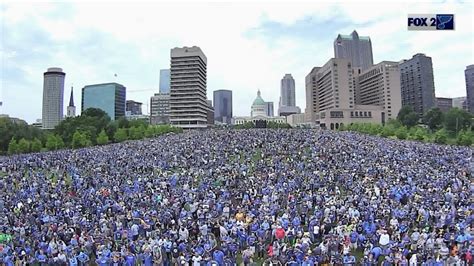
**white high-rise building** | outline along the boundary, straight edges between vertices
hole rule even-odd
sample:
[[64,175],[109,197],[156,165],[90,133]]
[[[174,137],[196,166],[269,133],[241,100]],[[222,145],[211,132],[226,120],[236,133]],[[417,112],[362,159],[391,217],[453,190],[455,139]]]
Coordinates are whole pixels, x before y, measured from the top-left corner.
[[48,68],[47,72],[44,73],[43,97],[42,116],[42,129],[54,129],[54,127],[58,125],[63,118],[63,104],[64,90],[65,74],[61,68]]
[[208,114],[209,108],[206,95],[207,73],[207,59],[205,55],[199,47],[195,46],[191,47],[175,48],[171,50],[170,88],[170,122],[172,125],[184,128],[204,128],[208,126]]
[[401,95],[400,74],[399,63],[397,62],[383,61],[367,69],[359,74],[355,74],[357,82],[355,94],[356,104],[361,105],[369,105],[382,106],[386,116],[386,120],[391,119],[396,119],[397,116],[402,104]]

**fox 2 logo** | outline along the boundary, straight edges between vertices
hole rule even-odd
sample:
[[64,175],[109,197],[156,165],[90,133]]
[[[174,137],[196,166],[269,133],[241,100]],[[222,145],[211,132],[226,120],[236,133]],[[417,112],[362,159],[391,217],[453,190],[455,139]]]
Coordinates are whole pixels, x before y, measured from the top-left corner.
[[408,14],[408,30],[454,30],[454,14]]

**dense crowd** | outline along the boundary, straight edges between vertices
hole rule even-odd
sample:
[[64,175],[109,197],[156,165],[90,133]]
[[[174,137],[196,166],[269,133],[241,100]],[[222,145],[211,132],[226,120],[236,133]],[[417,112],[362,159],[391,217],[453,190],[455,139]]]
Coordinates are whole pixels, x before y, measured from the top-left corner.
[[303,130],[237,130],[191,131],[180,134],[171,134],[153,139],[73,150],[0,157],[0,264],[13,265],[146,265],[263,265],[471,265],[474,242],[474,186],[468,168],[473,149],[469,148],[392,140],[346,132]]

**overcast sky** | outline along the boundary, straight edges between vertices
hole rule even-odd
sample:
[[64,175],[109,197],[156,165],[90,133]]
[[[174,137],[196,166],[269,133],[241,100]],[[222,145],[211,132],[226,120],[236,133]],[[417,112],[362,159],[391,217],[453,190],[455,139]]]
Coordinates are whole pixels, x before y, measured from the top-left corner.
[[[171,2],[127,1],[61,2],[30,2],[4,1],[0,4],[1,48],[0,101],[4,101],[0,112],[32,122],[41,117],[43,74],[48,67],[61,67],[66,72],[64,109],[68,103],[71,84],[74,88],[76,108],[80,111],[81,89],[86,85],[109,82],[119,82],[127,87],[127,98],[148,104],[150,96],[159,91],[159,69],[170,68],[170,48],[196,45],[200,47],[208,58],[207,77],[207,95],[210,100],[215,89],[232,89],[234,115],[249,115],[251,105],[259,88],[265,101],[274,101],[277,110],[281,77],[290,72],[296,80],[296,103],[304,112],[305,104],[304,78],[314,66],[321,66],[334,56],[333,42],[338,33],[349,34],[355,29],[362,36],[371,36],[375,64],[384,60],[398,61],[410,58],[416,53],[424,53],[432,57],[434,70],[436,95],[444,97],[465,96],[464,68],[474,62],[473,2],[469,1],[406,2],[400,1],[388,5],[387,1],[367,2],[318,2],[314,1],[294,2],[277,2],[263,1],[257,4],[249,2]],[[455,31],[407,31],[407,15],[411,13],[455,13]],[[143,105],[144,112],[148,113],[148,105]]]

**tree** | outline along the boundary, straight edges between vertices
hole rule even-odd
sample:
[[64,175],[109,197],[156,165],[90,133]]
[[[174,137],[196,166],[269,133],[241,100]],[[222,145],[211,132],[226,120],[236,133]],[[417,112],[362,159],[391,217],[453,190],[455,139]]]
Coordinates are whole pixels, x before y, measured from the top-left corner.
[[458,108],[452,108],[445,114],[444,125],[445,129],[449,132],[455,134],[462,130],[465,130],[470,128],[471,127],[471,123],[472,115],[469,113],[465,111]]
[[8,147],[8,154],[13,155],[11,154],[15,154],[19,152],[19,149],[18,144],[15,138],[13,137],[10,141]]
[[40,152],[42,148],[42,144],[40,140],[38,138],[34,138],[34,139],[31,143],[31,152]]
[[30,150],[30,142],[24,138],[22,138],[18,143],[18,149],[20,153],[28,153]]
[[85,132],[76,131],[73,136],[72,142],[71,145],[74,148],[80,148],[90,146],[92,145],[92,143],[90,139],[90,136]]
[[432,108],[425,113],[423,117],[423,123],[428,126],[430,130],[434,131],[438,129],[442,126],[443,120],[443,114],[440,108]]
[[55,129],[55,133],[61,136],[64,142],[69,145],[72,141],[73,136],[76,131],[86,132],[90,139],[95,141],[98,133],[103,129],[107,127],[110,121],[110,117],[103,110],[96,108],[89,108],[84,110],[80,116],[72,118],[68,118],[62,121]]
[[105,130],[102,130],[99,134],[97,138],[97,144],[102,145],[104,145],[108,143],[109,141],[108,135],[106,134]]
[[130,139],[138,140],[143,138],[145,129],[141,126],[137,127],[134,126],[129,128],[129,135]]
[[155,130],[153,126],[148,126],[146,129],[144,134],[146,138],[150,138],[154,136],[155,132]]
[[405,106],[400,109],[400,110],[397,117],[397,120],[399,120],[401,124],[409,128],[416,125],[418,121],[418,116],[416,112],[414,112],[412,107],[410,106]]
[[396,130],[393,126],[389,125],[385,125],[387,126],[384,126],[380,133],[381,136],[383,137],[387,137],[394,136],[396,131]]
[[117,142],[122,142],[126,140],[127,140],[128,136],[127,137],[127,132],[125,128],[118,128],[114,135],[114,140]]
[[423,141],[425,140],[426,132],[423,128],[419,127],[418,127],[415,132],[413,136],[413,139],[419,141]]
[[109,140],[114,138],[114,135],[118,128],[118,122],[116,121],[110,121],[107,125],[105,129],[106,132],[109,139]]
[[64,142],[60,136],[52,134],[48,134],[45,146],[47,150],[55,150],[60,149],[64,147]]
[[471,131],[463,130],[461,131],[460,131],[457,137],[456,142],[459,145],[467,146],[471,146],[473,142],[474,136],[473,132]]
[[440,144],[445,144],[447,143],[448,135],[445,129],[444,128],[439,130],[434,134],[434,142]]
[[13,137],[17,140],[23,138],[27,140],[33,140],[35,137],[43,141],[46,136],[46,130],[42,130],[36,127],[29,125],[24,121],[19,119],[15,119],[8,117],[0,117],[0,154],[4,154],[7,153],[10,142]]
[[397,138],[403,140],[407,138],[407,128],[405,127],[401,127],[396,130],[395,134]]

